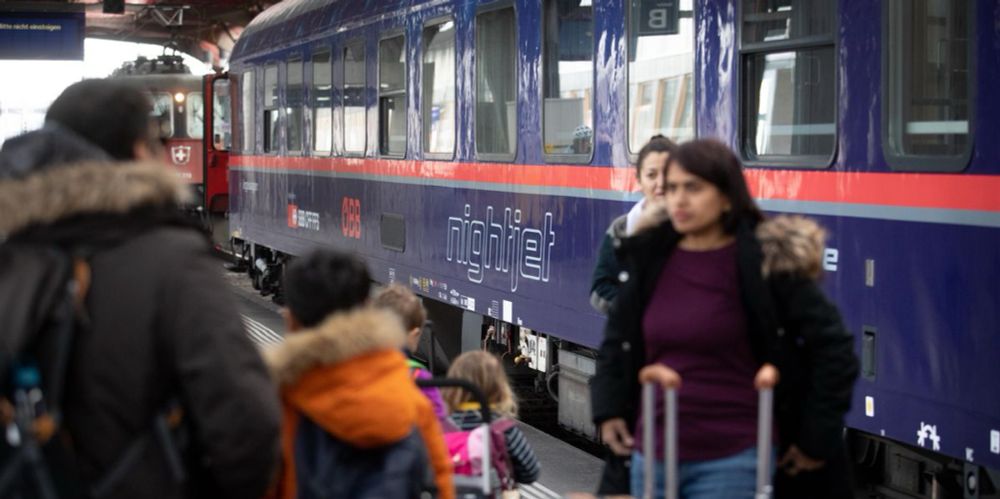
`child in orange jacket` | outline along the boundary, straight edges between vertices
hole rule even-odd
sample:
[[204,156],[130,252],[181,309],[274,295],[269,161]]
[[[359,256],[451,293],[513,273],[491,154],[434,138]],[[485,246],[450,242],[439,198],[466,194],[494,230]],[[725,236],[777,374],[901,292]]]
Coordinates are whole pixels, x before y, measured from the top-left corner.
[[[285,499],[302,496],[349,497],[402,497],[420,495],[420,471],[391,472],[401,466],[380,464],[387,461],[403,462],[407,470],[420,465],[424,447],[432,469],[437,498],[454,499],[450,461],[439,424],[430,403],[413,383],[402,348],[406,335],[398,318],[390,312],[367,306],[371,280],[364,264],[350,256],[329,250],[320,250],[294,261],[286,270],[285,296],[288,308],[284,311],[289,333],[283,344],[265,354],[279,388],[283,404],[282,445],[283,464],[277,484],[276,496]],[[316,462],[344,463],[322,472],[311,468]],[[370,466],[364,462],[365,456],[375,453]]]

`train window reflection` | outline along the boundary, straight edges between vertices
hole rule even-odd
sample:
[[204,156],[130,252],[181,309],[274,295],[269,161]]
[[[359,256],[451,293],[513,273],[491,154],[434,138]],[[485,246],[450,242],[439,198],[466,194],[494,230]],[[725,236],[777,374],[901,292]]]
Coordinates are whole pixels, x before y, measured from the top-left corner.
[[832,155],[835,143],[834,50],[829,47],[795,51],[753,54],[745,59],[747,89],[745,93],[747,117],[746,141],[748,157],[755,159],[765,156],[808,156],[827,157]]
[[240,82],[242,92],[241,99],[241,127],[243,131],[242,138],[242,151],[246,153],[253,153],[255,150],[255,135],[256,127],[254,118],[255,98],[255,93],[254,89],[255,85],[254,79],[255,75],[253,70],[243,72]]
[[382,40],[379,44],[379,152],[384,155],[399,156],[405,155],[406,149],[406,87],[405,42],[404,35]]
[[344,152],[354,154],[361,154],[365,153],[367,130],[366,107],[365,91],[366,87],[365,62],[365,54],[364,47],[361,43],[344,48],[344,57],[343,125],[344,137]]
[[288,152],[299,152],[303,151],[304,105],[304,82],[303,69],[304,65],[301,58],[294,58],[287,63],[287,70],[285,90],[286,140],[286,144]]
[[231,133],[232,128],[231,109],[230,83],[229,79],[217,79],[213,83],[212,133],[214,149],[218,151],[228,151],[231,147],[232,138]]
[[201,92],[192,92],[187,94],[186,101],[186,126],[187,137],[194,139],[200,139],[203,137],[204,123],[204,101]]
[[278,70],[276,65],[270,65],[265,68],[264,77],[264,104],[265,108],[270,108],[277,105],[277,96]]
[[890,1],[888,5],[885,65],[887,76],[883,95],[887,117],[883,120],[886,155],[891,165],[902,168],[955,170],[964,167],[971,148],[970,117],[972,90],[970,47],[972,38],[971,3],[964,0],[917,0],[913,1]]
[[152,103],[152,110],[150,114],[161,138],[166,138],[173,137],[174,133],[173,100],[172,96],[168,93],[155,93],[150,95]]
[[264,152],[276,152],[278,143],[278,125],[277,96],[278,70],[276,65],[270,65],[265,68],[264,75],[264,104],[263,119],[264,131],[263,144]]
[[832,160],[836,145],[836,88],[837,80],[835,43],[833,24],[836,17],[836,2],[820,0],[744,0],[741,22],[742,29],[741,60],[741,149],[747,160],[799,166],[826,167]]
[[476,19],[476,39],[475,43],[476,75],[475,141],[477,153],[485,155],[497,155],[507,158],[514,156],[516,149],[517,126],[516,71],[517,64],[516,57],[517,45],[514,8],[506,8],[479,14]]
[[835,3],[828,0],[743,0],[743,17],[742,36],[744,44],[800,39],[809,37],[830,35],[833,31],[834,15],[833,7]]
[[456,123],[455,88],[455,37],[454,22],[449,20],[433,25],[426,26],[423,31],[423,45],[424,49],[421,69],[423,86],[421,107],[423,128],[423,152],[434,154],[453,154],[455,146]]
[[582,161],[589,159],[593,148],[592,91],[594,76],[593,8],[591,2],[582,0],[547,0],[544,4],[544,107],[543,111],[544,127],[544,150],[546,154],[564,154],[585,156]]
[[332,109],[331,92],[332,88],[331,81],[331,59],[329,50],[320,50],[312,56],[312,88],[311,95],[313,151],[317,153],[328,153],[332,151]]
[[681,0],[663,3],[670,7],[639,0],[630,0],[628,43],[628,136],[630,150],[635,154],[653,135],[662,134],[678,142],[689,140],[695,137],[693,75],[695,59],[694,38],[693,0]]

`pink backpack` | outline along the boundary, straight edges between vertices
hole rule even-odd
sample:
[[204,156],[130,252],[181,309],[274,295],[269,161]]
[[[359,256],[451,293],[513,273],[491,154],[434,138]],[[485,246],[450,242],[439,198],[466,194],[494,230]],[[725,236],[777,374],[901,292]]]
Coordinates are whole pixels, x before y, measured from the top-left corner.
[[[474,430],[449,432],[444,435],[455,474],[473,477],[482,475],[483,471],[482,460],[484,443],[487,425],[479,425]],[[493,471],[495,471],[499,480],[499,488],[503,490],[512,490],[516,488],[513,472],[513,465],[506,444],[505,432],[516,424],[511,418],[500,418],[491,422],[489,426],[490,459]]]

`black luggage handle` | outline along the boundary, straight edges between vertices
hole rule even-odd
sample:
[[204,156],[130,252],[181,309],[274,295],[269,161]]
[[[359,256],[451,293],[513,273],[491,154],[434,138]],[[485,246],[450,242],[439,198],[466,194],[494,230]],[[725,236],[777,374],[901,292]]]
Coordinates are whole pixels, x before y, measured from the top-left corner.
[[423,388],[460,388],[465,390],[470,393],[479,404],[482,415],[482,419],[485,424],[490,424],[492,417],[487,397],[478,386],[464,379],[448,378],[433,378],[429,379],[419,379],[415,380],[418,387]]

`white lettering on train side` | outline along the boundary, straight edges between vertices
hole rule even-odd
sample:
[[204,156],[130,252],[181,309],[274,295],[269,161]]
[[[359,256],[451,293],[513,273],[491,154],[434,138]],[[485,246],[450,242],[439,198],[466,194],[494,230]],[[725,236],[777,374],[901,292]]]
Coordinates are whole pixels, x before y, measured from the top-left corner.
[[825,271],[831,272],[835,272],[838,270],[839,254],[838,249],[834,248],[826,248],[824,252],[823,266]]
[[521,278],[541,282],[549,282],[551,270],[551,258],[556,236],[553,226],[553,213],[545,212],[543,225],[541,229],[522,226],[522,211],[518,209],[504,208],[502,223],[494,206],[487,206],[485,220],[473,218],[471,205],[465,204],[463,217],[452,217],[448,219],[446,260],[450,262],[455,262],[467,268],[466,274],[469,281],[481,284],[487,271],[509,275],[511,292],[516,292]]

